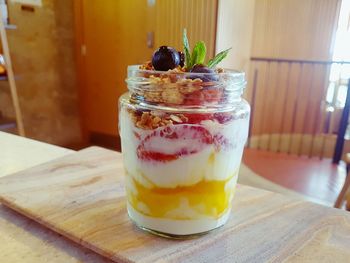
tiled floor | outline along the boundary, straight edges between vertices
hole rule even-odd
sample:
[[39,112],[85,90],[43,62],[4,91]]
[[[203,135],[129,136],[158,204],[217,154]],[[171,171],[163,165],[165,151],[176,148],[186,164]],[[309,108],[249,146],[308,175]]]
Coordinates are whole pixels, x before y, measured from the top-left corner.
[[343,163],[339,166],[332,164],[331,159],[311,159],[304,157],[300,157],[283,154],[251,149],[246,149],[243,158],[246,165],[256,173],[265,178],[275,183],[303,194],[319,200],[329,205],[333,204],[344,182],[346,174],[345,166]]

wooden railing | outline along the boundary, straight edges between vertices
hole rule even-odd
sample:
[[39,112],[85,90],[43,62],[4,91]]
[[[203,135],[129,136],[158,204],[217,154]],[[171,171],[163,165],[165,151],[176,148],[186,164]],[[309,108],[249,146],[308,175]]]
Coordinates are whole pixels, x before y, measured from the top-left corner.
[[344,88],[344,79],[340,78],[331,85],[334,85],[333,100],[326,100],[328,89],[330,83],[329,78],[332,65],[350,65],[350,61],[322,61],[263,58],[251,57],[250,84],[247,95],[252,108],[248,147],[311,157],[317,156],[321,158],[335,156],[334,151],[339,131],[345,129],[339,125],[345,105],[337,105],[338,88]]

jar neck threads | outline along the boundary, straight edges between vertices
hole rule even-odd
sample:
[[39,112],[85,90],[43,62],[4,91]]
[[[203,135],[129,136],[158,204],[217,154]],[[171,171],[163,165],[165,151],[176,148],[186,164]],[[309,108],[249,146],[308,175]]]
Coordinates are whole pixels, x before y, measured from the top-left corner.
[[128,77],[126,80],[132,101],[136,103],[141,103],[145,106],[155,107],[180,108],[184,110],[189,109],[216,109],[229,107],[236,103],[241,101],[241,96],[246,85],[245,76],[243,72],[229,71],[222,73],[197,73],[164,71],[158,71],[140,70],[138,66],[129,66],[128,71]]

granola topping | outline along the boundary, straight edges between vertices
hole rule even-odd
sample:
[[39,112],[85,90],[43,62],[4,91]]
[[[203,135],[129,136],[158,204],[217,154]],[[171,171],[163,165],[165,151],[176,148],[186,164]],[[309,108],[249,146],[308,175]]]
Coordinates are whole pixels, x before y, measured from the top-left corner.
[[138,95],[142,96],[147,102],[156,103],[179,105],[183,104],[186,98],[186,96],[203,89],[203,81],[197,78],[195,79],[188,79],[180,78],[179,80],[175,74],[156,76],[151,74],[148,79],[150,83],[148,87],[137,91]]
[[[202,80],[198,78],[193,79],[187,78],[182,73],[186,70],[179,66],[171,70],[166,71],[164,74],[145,72],[140,71],[141,77],[147,78],[149,84],[144,88],[139,89],[136,91],[137,95],[143,97],[146,102],[164,104],[180,105],[184,103],[187,95],[195,92],[199,90],[203,89],[203,85],[207,85],[209,84],[204,84]],[[148,70],[153,70],[153,65],[149,62],[148,62],[138,67],[141,69]]]
[[155,129],[159,127],[176,124],[179,123],[187,122],[188,118],[182,114],[172,114],[162,113],[155,111],[143,111],[145,112],[138,111],[131,109],[128,110],[128,111],[132,121],[136,127],[147,130],[150,130]]
[[148,61],[138,67],[142,70],[154,70],[154,68],[151,61]]

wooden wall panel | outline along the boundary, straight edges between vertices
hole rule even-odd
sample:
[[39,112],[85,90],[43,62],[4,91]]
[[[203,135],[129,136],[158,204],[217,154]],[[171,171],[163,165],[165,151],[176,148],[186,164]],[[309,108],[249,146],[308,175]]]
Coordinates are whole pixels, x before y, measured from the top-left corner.
[[[161,45],[170,45],[182,50],[182,36],[183,28],[187,28],[188,34],[192,48],[196,41],[201,40],[206,41],[209,56],[214,55],[217,6],[217,0],[159,0],[155,1],[137,0],[122,1],[110,0],[99,1],[95,0],[81,0],[75,1],[77,44],[77,55],[80,89],[81,114],[83,122],[84,137],[88,138],[91,132],[116,136],[118,119],[117,106],[118,97],[127,90],[125,83],[128,65],[142,63],[150,59],[154,50]],[[147,46],[147,36],[149,32],[154,32],[154,47]],[[81,45],[86,46],[86,54],[81,54]]]
[[169,45],[181,50],[183,49],[182,44],[182,37],[183,29],[186,27],[191,49],[197,41],[202,40],[206,43],[207,49],[207,59],[214,55],[215,49],[216,22],[217,12],[217,0],[160,0],[156,1],[155,10],[156,21],[154,30],[155,34],[155,47],[158,47],[162,45]]
[[327,113],[324,101],[326,92],[329,66],[317,64],[311,64],[267,62],[254,62],[252,68],[257,70],[256,100],[255,101],[253,115],[252,135],[269,135],[265,141],[259,142],[259,148],[276,150],[280,149],[275,144],[271,145],[271,138],[280,134],[297,134],[301,136],[294,136],[291,141],[285,142],[289,148],[295,149],[296,153],[310,153],[313,141],[308,136],[314,136],[327,132],[327,125],[326,120],[329,113]]
[[[147,47],[147,32],[151,31],[150,26],[150,14],[151,10],[145,1],[134,0],[124,1],[104,0],[106,1],[88,0],[81,0],[75,3],[76,14],[79,18],[76,29],[78,45],[78,61],[80,85],[80,90],[81,114],[84,124],[84,130],[87,135],[92,132],[117,136],[118,132],[118,99],[120,95],[127,91],[125,80],[127,73],[127,66],[129,65],[142,63],[148,60],[154,50]],[[80,46],[85,46],[86,50],[85,55],[81,53]]]
[[255,11],[254,29],[252,47],[252,56],[278,58],[302,59],[319,60],[326,60],[331,59],[331,52],[332,40],[337,20],[337,14],[341,0],[256,0]]
[[[295,134],[299,136],[292,136],[285,144],[284,148],[289,147],[289,151],[300,154],[307,154],[311,152],[313,141],[310,136],[323,133],[326,115],[324,104],[325,93],[328,83],[328,77],[329,67],[324,65],[303,64],[299,63],[251,62],[250,73],[251,78],[254,71],[258,71],[256,91],[257,96],[255,104],[252,134],[266,136],[266,140],[259,142],[258,147],[275,150],[281,150],[276,146],[276,135],[281,134]],[[252,57],[307,60],[330,60],[334,32],[337,22],[340,0],[256,0],[252,47],[251,51]],[[252,100],[253,79],[249,78],[248,99]]]

